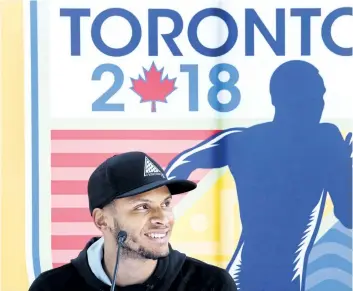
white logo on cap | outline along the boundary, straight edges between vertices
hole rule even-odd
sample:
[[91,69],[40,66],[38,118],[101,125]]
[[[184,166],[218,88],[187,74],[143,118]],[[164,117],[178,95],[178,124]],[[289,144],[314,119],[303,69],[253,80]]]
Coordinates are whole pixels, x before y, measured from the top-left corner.
[[164,175],[152,162],[148,157],[145,157],[144,174],[144,176],[148,176],[161,175],[163,178],[164,176]]

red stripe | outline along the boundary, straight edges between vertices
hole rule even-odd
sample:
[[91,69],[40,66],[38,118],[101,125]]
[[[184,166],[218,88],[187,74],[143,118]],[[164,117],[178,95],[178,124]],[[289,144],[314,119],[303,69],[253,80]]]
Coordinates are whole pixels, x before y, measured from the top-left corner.
[[52,236],[51,241],[53,251],[54,250],[79,250],[83,249],[88,242],[92,237],[93,236]]
[[51,191],[53,195],[62,194],[82,194],[87,195],[87,181],[51,181]]
[[[108,158],[112,156],[116,153],[83,153],[53,153],[51,156],[51,166],[54,167],[95,167]],[[151,153],[150,155],[152,159],[156,160],[156,162],[160,164],[164,169],[169,163],[177,154],[164,153],[160,153],[154,154]]]
[[51,139],[54,140],[112,140],[122,139],[125,140],[129,139],[146,140],[203,140],[220,131],[218,130],[51,130]]
[[[51,181],[51,191],[52,195],[66,195],[70,194],[79,195],[87,195],[87,181]],[[196,183],[200,182],[197,180],[192,180],[195,184]]]
[[55,208],[51,209],[52,222],[92,222],[93,224],[93,220],[88,209],[86,208]]

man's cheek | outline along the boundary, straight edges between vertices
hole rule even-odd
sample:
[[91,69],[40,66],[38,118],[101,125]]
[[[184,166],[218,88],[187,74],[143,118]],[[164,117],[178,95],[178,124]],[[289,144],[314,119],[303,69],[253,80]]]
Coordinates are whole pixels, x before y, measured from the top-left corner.
[[173,213],[169,215],[168,220],[171,227],[174,225],[175,219],[174,214]]

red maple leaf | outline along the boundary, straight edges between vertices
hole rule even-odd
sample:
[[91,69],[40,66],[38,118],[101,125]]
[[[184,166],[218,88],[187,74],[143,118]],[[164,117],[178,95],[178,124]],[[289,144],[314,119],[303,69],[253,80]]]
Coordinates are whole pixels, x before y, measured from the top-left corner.
[[143,69],[145,78],[144,79],[139,75],[138,79],[131,78],[132,84],[131,89],[137,94],[141,97],[141,102],[152,102],[151,107],[151,112],[156,112],[156,101],[167,103],[166,97],[172,93],[176,89],[175,84],[176,78],[172,79],[168,79],[168,74],[163,80],[162,77],[164,68],[158,71],[153,61],[149,70]]

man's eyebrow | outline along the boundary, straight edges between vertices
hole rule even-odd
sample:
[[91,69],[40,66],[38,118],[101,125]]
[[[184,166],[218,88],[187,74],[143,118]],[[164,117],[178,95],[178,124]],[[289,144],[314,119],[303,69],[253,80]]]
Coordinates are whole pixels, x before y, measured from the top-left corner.
[[134,198],[130,200],[129,203],[130,203],[133,204],[131,203],[144,202],[151,202],[151,200],[143,198]]
[[[129,202],[130,204],[142,202],[146,202],[148,203],[152,202],[151,200],[144,198],[132,198]],[[169,196],[164,199],[164,201],[168,200],[172,198],[172,197],[171,193]]]

